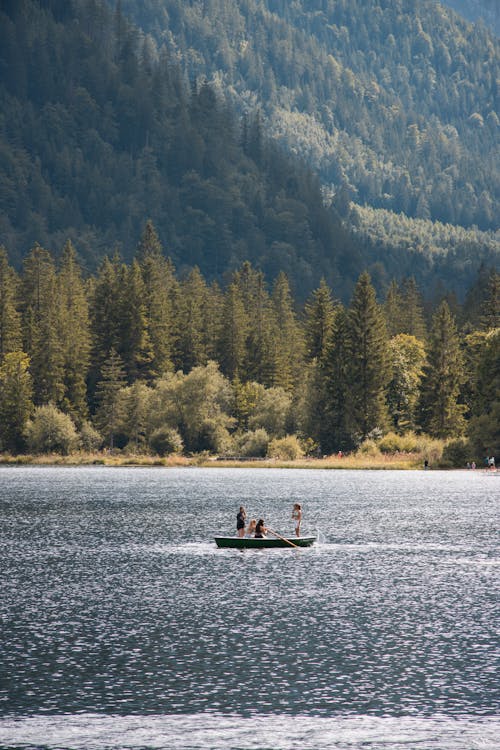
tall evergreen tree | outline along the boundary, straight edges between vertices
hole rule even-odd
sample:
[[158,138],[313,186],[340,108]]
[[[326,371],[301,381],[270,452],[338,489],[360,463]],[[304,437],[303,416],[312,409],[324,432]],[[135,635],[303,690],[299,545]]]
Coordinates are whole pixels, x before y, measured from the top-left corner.
[[25,446],[24,432],[27,422],[33,411],[34,406],[32,401],[33,391],[32,379],[29,370],[29,359],[25,353],[17,351],[5,354],[3,360],[0,364],[0,449],[11,451],[15,453],[21,452]]
[[101,367],[101,380],[97,383],[96,394],[97,408],[94,419],[95,425],[109,445],[110,449],[114,448],[115,439],[122,417],[120,406],[120,391],[126,384],[126,374],[123,361],[114,348],[112,348],[108,357]]
[[384,311],[388,334],[391,338],[401,333],[402,333],[403,319],[402,309],[403,305],[403,299],[397,282],[393,280],[388,289],[384,306]]
[[427,357],[427,364],[424,369],[420,402],[420,423],[424,430],[435,437],[444,438],[462,434],[464,427],[464,406],[458,402],[461,385],[464,379],[463,362],[455,321],[451,314],[447,303],[443,301],[433,317]]
[[181,285],[180,308],[178,312],[180,335],[179,341],[180,359],[178,366],[186,373],[190,372],[193,368],[207,363],[207,336],[206,311],[208,296],[207,285],[198,268],[194,268],[189,274],[187,278]]
[[61,265],[57,282],[59,305],[59,336],[63,355],[64,383],[65,389],[61,404],[62,409],[69,414],[78,426],[88,415],[86,392],[86,380],[90,363],[90,326],[88,304],[80,267],[77,260],[76,251],[69,240],[63,250]]
[[497,271],[493,270],[490,274],[488,281],[487,288],[486,297],[483,304],[482,310],[481,321],[482,327],[486,330],[492,329],[500,327],[500,275]]
[[307,357],[311,360],[315,358],[320,359],[325,352],[333,326],[335,315],[335,308],[331,292],[323,276],[318,287],[312,294],[305,306],[305,337]]
[[146,224],[144,231],[137,249],[137,258],[139,262],[145,287],[145,303],[147,323],[153,354],[153,359],[151,365],[152,372],[158,376],[172,370],[172,359],[174,340],[172,297],[173,286],[177,283],[171,262],[164,258],[161,244],[153,224],[150,219]]
[[321,447],[323,452],[343,451],[352,449],[355,444],[355,432],[357,426],[353,419],[351,371],[353,348],[350,325],[349,314],[343,307],[339,307],[336,313],[335,320],[330,336],[323,355],[320,360],[320,368],[323,398],[323,405],[319,436]]
[[245,364],[247,331],[249,323],[240,291],[236,283],[232,282],[228,287],[225,293],[222,311],[222,324],[220,330],[218,345],[218,360],[223,374],[232,381],[238,378],[243,379],[245,374],[244,368]]
[[240,270],[234,274],[234,281],[240,293],[249,323],[247,330],[246,351],[243,380],[254,380],[266,386],[272,385],[274,371],[273,350],[273,340],[276,330],[276,325],[273,315],[271,300],[267,290],[264,275],[261,271],[253,269],[250,263],[245,262]]
[[120,311],[118,351],[123,361],[129,382],[133,382],[137,379],[152,379],[152,364],[154,356],[149,334],[145,300],[146,295],[145,288],[138,262],[135,259],[129,267],[123,265],[120,272],[120,295],[117,301],[117,306]]
[[493,328],[483,335],[483,344],[478,355],[476,372],[474,380],[475,384],[475,393],[471,406],[472,416],[468,425],[467,431],[477,457],[481,458],[492,455],[498,457],[500,453],[500,328]]
[[8,260],[7,253],[4,247],[0,245],[0,363],[5,355],[11,352],[21,350],[22,345],[21,326],[20,316],[18,312],[16,304],[17,298],[17,290],[19,281],[15,272],[9,265]]
[[421,297],[414,276],[404,280],[401,286],[401,297],[402,301],[401,314],[401,332],[421,340],[425,340],[427,333],[423,312],[423,307]]
[[387,422],[387,409],[385,401],[385,389],[390,376],[387,337],[384,315],[376,300],[375,292],[368,273],[364,272],[360,277],[355,289],[349,310],[349,332],[351,343],[350,372],[351,381],[350,400],[352,407],[353,427],[361,438],[366,438],[375,428],[383,429]]
[[107,256],[102,263],[92,286],[90,297],[92,347],[91,358],[92,363],[89,380],[90,395],[92,403],[97,382],[101,379],[101,370],[113,349],[117,352],[120,345],[120,317],[121,311],[119,303],[121,296],[120,284],[121,264],[119,256],[116,252],[111,261]]
[[35,405],[41,405],[51,402],[57,406],[61,405],[65,393],[64,376],[64,358],[63,349],[60,339],[60,313],[55,266],[51,254],[36,244],[24,262],[21,288],[22,304],[23,346],[30,359],[30,371],[33,376]]
[[275,281],[273,289],[272,300],[276,325],[276,333],[274,349],[275,362],[274,366],[273,385],[282,387],[290,393],[298,381],[299,376],[302,370],[303,360],[303,337],[296,318],[288,279],[282,271]]

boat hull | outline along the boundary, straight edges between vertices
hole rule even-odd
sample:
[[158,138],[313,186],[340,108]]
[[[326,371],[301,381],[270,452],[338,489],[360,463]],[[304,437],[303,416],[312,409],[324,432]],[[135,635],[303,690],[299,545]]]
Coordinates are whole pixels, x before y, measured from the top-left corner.
[[284,539],[274,538],[247,538],[224,536],[216,536],[215,540],[217,547],[221,548],[242,549],[284,548],[291,550],[297,547],[309,547],[316,541],[316,537],[290,537],[287,543]]

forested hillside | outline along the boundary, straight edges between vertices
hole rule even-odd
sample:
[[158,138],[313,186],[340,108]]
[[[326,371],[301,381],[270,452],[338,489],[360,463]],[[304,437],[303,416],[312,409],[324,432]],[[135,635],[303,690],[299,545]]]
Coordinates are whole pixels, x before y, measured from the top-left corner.
[[329,279],[346,280],[341,293],[347,293],[367,260],[360,241],[353,241],[334,212],[324,207],[319,182],[310,171],[269,143],[257,114],[240,123],[206,83],[190,86],[165,50],[158,58],[134,27],[99,3],[21,2],[3,3],[0,24],[0,240],[17,266],[36,241],[57,252],[70,237],[90,270],[117,245],[127,259],[132,256],[147,218],[153,218],[167,253],[180,271],[197,265],[209,279],[220,277],[247,259],[261,266],[272,278],[281,270],[287,272],[302,297],[308,293],[323,274]]
[[500,6],[497,0],[443,0],[445,4],[454,9],[470,21],[478,22],[480,19],[495,32],[498,37],[500,34]]
[[262,106],[270,121],[274,135],[308,157],[327,183],[346,186],[355,201],[404,213],[411,216],[489,229],[497,227],[499,186],[497,87],[500,42],[483,26],[473,26],[434,1],[390,2],[383,0],[312,0],[291,3],[283,0],[186,0],[147,0],[142,5],[126,0],[121,5],[161,42],[165,42],[190,74],[208,75],[236,97],[244,107]]
[[[88,270],[94,269],[103,256],[117,247],[130,260],[146,220],[152,217],[167,254],[181,273],[197,265],[208,279],[220,278],[247,259],[261,267],[271,280],[284,270],[298,298],[303,300],[323,275],[346,301],[361,269],[370,269],[379,293],[383,293],[391,278],[412,275],[429,290],[447,288],[463,296],[480,265],[494,266],[498,247],[495,237],[472,232],[442,243],[442,252],[436,255],[432,244],[401,237],[401,243],[360,229],[357,215],[345,213],[346,185],[330,207],[319,181],[304,163],[278,146],[268,137],[269,127],[256,106],[241,119],[233,113],[220,84],[188,81],[178,54],[167,46],[162,48],[127,21],[119,6],[114,12],[98,2],[21,1],[1,3],[0,44],[0,239],[17,267],[36,241],[59,253],[67,238],[72,239]],[[336,210],[344,212],[343,223]]]

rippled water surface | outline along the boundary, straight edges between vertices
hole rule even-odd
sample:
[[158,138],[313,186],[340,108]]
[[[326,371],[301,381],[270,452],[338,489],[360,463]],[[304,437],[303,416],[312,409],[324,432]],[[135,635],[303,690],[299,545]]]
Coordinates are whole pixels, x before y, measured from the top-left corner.
[[[500,476],[483,472],[392,472],[131,468],[14,468],[0,468],[0,571],[0,747],[100,749],[105,748],[246,749],[409,748],[465,750],[498,747],[498,573],[497,536]],[[303,532],[318,534],[319,543],[309,550],[218,551],[212,539],[215,533],[233,533],[239,504],[280,532],[292,532],[290,517],[293,502],[304,503]]]

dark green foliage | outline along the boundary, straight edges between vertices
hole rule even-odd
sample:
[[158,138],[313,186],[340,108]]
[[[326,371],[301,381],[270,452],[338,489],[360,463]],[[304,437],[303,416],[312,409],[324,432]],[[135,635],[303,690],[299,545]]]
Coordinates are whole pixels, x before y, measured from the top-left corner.
[[350,356],[348,370],[351,381],[349,397],[354,432],[365,438],[374,430],[383,430],[387,422],[387,409],[385,403],[385,389],[390,378],[389,357],[386,326],[382,310],[377,303],[373,287],[369,276],[365,271],[358,281],[349,310],[348,326],[350,346]]
[[62,407],[73,419],[78,426],[88,417],[86,378],[90,362],[90,339],[88,303],[81,271],[73,245],[68,241],[64,248],[57,283],[57,288],[59,303],[59,323],[58,327],[63,359],[63,374],[64,392],[61,402]]
[[444,438],[462,433],[465,425],[463,414],[466,408],[458,402],[460,387],[464,380],[463,365],[463,357],[459,347],[459,341],[455,321],[446,302],[442,302],[433,317],[427,363],[424,369],[420,408],[420,425],[432,436]]
[[120,410],[120,391],[126,383],[123,361],[113,347],[101,368],[101,376],[96,389],[96,400],[98,405],[95,417],[95,424],[101,434],[105,438],[110,449],[113,449],[118,428],[123,415]]
[[173,290],[177,283],[174,279],[174,270],[171,263],[165,259],[156,231],[151,221],[147,221],[136,255],[140,265],[144,287],[144,301],[146,320],[146,327],[151,342],[152,352],[152,360],[150,364],[151,373],[160,376],[172,369],[172,360],[175,336],[172,306],[172,298]]
[[320,392],[320,400],[316,407],[319,412],[316,417],[317,422],[320,427],[319,434],[311,435],[319,440],[322,451],[328,453],[348,450],[353,448],[358,440],[355,432],[351,394],[352,383],[351,376],[352,348],[353,344],[351,335],[349,314],[342,306],[337,311],[329,339],[320,362],[320,370],[322,377],[322,388]]
[[[296,316],[287,276],[279,275],[269,296],[265,276],[246,261],[223,288],[208,284],[197,268],[179,282],[171,264],[153,250],[127,266],[118,255],[104,261],[97,274],[83,281],[73,245],[67,243],[58,269],[50,253],[36,245],[25,262],[17,300],[7,282],[2,289],[3,299],[9,299],[12,321],[22,316],[24,341],[34,360],[19,350],[5,353],[0,364],[0,442],[3,449],[18,451],[25,449],[24,428],[33,408],[33,392],[39,405],[53,410],[41,411],[31,445],[36,446],[38,427],[59,423],[78,425],[81,445],[89,449],[102,439],[110,447],[144,452],[155,429],[167,426],[177,429],[188,452],[243,450],[247,432],[253,431],[252,444],[264,445],[262,429],[271,440],[299,430],[305,445],[324,453],[351,450],[368,434],[384,432],[388,406],[394,427],[403,434],[410,427],[444,437],[460,435],[469,419],[469,433],[474,450],[491,450],[498,444],[499,366],[498,327],[469,332],[473,323],[465,318],[461,340],[446,302],[442,303],[434,317],[423,384],[420,371],[426,354],[424,342],[408,334],[399,334],[388,343],[383,312],[366,271],[360,277],[349,309],[333,304],[325,282],[312,297],[305,316]],[[153,369],[164,336],[165,352],[172,351],[161,377]],[[305,337],[317,344],[317,357],[306,356]],[[8,283],[14,277],[5,256],[1,265]],[[158,324],[154,346],[148,334],[152,323]],[[100,434],[94,432],[85,418],[88,413]],[[69,444],[76,445],[72,427]]]
[[[492,265],[498,255],[498,239],[475,229],[457,239],[449,225],[427,226],[422,218],[413,237],[404,215],[390,214],[399,231],[378,231],[383,208],[491,229],[496,226],[497,167],[494,158],[498,124],[493,108],[496,43],[483,28],[474,30],[418,2],[398,13],[388,4],[375,0],[347,4],[321,1],[292,3],[212,0],[209,13],[195,0],[149,0],[143,3],[122,2],[119,12],[99,3],[21,0],[1,6],[0,20],[0,240],[7,246],[16,269],[34,242],[60,249],[68,237],[75,243],[86,268],[93,271],[115,246],[129,263],[146,217],[152,218],[137,251],[141,268],[147,253],[158,254],[163,246],[183,277],[197,265],[208,284],[249,259],[272,283],[282,270],[287,274],[297,299],[304,300],[324,276],[346,302],[361,269],[368,267],[379,292],[391,276],[415,276],[421,286],[435,278],[464,294],[471,272],[483,260]],[[125,355],[130,373],[137,367],[157,374],[168,371],[176,357],[175,331],[169,341],[162,338],[169,312],[162,310],[155,321],[147,278],[146,314],[151,350],[139,362]],[[311,165],[337,190],[330,210],[325,207],[320,182]],[[126,11],[161,39],[161,48],[128,22]],[[348,197],[378,208],[365,223],[368,206],[351,212]],[[284,152],[290,147],[303,153],[309,167]],[[444,253],[435,252],[435,237],[443,237]],[[245,111],[241,127],[230,107]],[[248,114],[248,101],[262,104]],[[190,91],[185,87],[186,73],[193,82]],[[343,225],[337,210],[347,212]]]
[[155,429],[152,433],[149,440],[149,445],[153,452],[161,456],[168,455],[174,453],[181,453],[183,448],[183,442],[181,437],[175,429],[166,426]]
[[[146,55],[138,33],[122,15],[120,21],[100,3],[75,3],[56,16],[32,0],[20,0],[16,7],[0,11],[0,67],[7,72],[0,87],[0,235],[18,262],[33,241],[59,246],[67,238],[78,239],[79,250],[87,268],[95,268],[108,248],[119,246],[123,257],[130,262],[146,216],[152,217],[138,248],[139,264],[161,252],[160,236],[177,268],[198,267],[209,282],[249,258],[274,278],[284,268],[305,296],[322,273],[329,275],[343,255],[348,256],[353,245],[335,214],[324,207],[319,180],[269,142],[257,117],[250,120],[243,145],[237,122],[219,93],[205,82],[187,91],[183,77],[164,51],[161,55],[154,47]],[[168,370],[171,353],[159,350],[157,329],[150,362],[138,362],[115,342],[130,374],[146,366],[157,372]]]
[[0,365],[0,443],[1,449],[17,453],[22,451],[25,446],[25,437],[24,433],[27,422],[33,411],[33,387],[32,378],[29,372],[29,358],[22,352],[17,352],[6,353]]
[[467,431],[472,444],[474,446],[476,459],[489,455],[499,456],[500,448],[500,328],[495,328],[484,334],[483,343],[477,356],[471,407],[472,416],[468,425]]
[[465,468],[466,464],[471,461],[471,448],[467,440],[463,438],[460,439],[452,440],[443,448],[442,463],[443,465],[455,468]]
[[321,359],[326,351],[326,347],[330,338],[335,316],[335,309],[330,290],[324,278],[322,278],[319,286],[311,295],[305,306],[305,338],[307,355],[309,359]]
[[36,244],[24,262],[21,287],[23,342],[23,348],[30,358],[30,370],[33,377],[35,405],[43,405],[51,402],[56,406],[61,405],[65,394],[64,373],[64,354],[61,333],[61,320],[57,286],[56,269],[51,253]]
[[492,271],[489,277],[486,292],[486,296],[482,308],[482,314],[481,319],[482,327],[486,330],[500,327],[500,272]]
[[[222,79],[230,83],[233,100],[244,110],[250,96],[255,96],[263,114],[247,123],[243,139],[248,153],[259,159],[259,134],[269,122],[276,136],[289,147],[304,154],[327,182],[355,197],[357,202],[415,217],[495,229],[498,215],[498,163],[494,148],[498,139],[497,95],[498,39],[483,23],[473,26],[437,3],[420,0],[400,4],[383,0],[300,0],[291,3],[280,0],[211,0],[209,6],[196,0],[123,0],[123,8],[146,30],[179,52],[188,75]],[[481,0],[493,12],[496,0]]]
[[5,248],[0,245],[0,365],[4,356],[11,352],[20,350],[22,341],[20,317],[17,307],[17,300],[18,278],[14,271],[10,266]]

